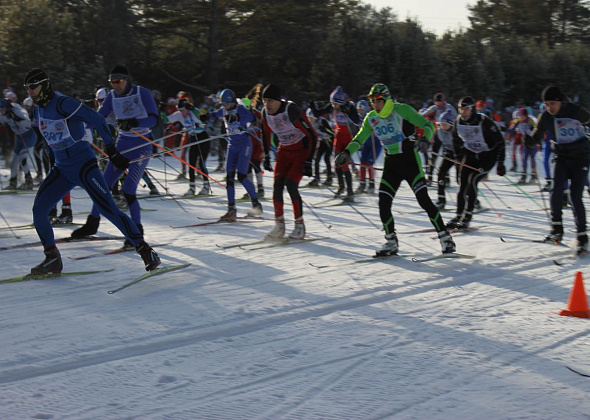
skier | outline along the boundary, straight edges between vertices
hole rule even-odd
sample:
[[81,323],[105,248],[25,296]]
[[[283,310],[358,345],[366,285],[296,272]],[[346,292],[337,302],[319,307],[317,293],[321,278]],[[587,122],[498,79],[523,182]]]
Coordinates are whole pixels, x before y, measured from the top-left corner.
[[48,215],[51,208],[68,192],[75,186],[83,187],[102,213],[132,242],[144,261],[146,270],[151,271],[158,267],[160,260],[156,253],[144,240],[142,234],[134,222],[117,208],[104,178],[96,163],[96,158],[90,144],[82,139],[85,134],[85,123],[95,128],[104,140],[111,162],[123,170],[128,166],[129,160],[120,154],[116,148],[105,119],[95,111],[72,98],[54,92],[48,75],[43,69],[35,68],[28,72],[24,80],[24,87],[37,105],[35,109],[35,121],[55,156],[55,164],[39,188],[33,206],[33,221],[44,248],[45,260],[31,269],[31,274],[61,273],[63,265],[59,251],[56,246],[53,232]]
[[25,182],[18,187],[19,190],[33,190],[33,180],[30,169],[33,164],[33,158],[35,145],[37,141],[37,136],[31,125],[31,121],[26,110],[21,107],[18,103],[14,103],[6,99],[0,99],[0,124],[4,123],[8,125],[15,135],[16,139],[11,166],[11,171],[9,184],[6,190],[13,190],[17,189],[17,182],[19,165],[25,175]]
[[[188,196],[195,195],[196,189],[196,180],[194,167],[198,167],[208,177],[206,161],[209,154],[210,144],[207,139],[209,138],[204,125],[199,118],[199,110],[195,111],[195,107],[190,103],[188,99],[184,98],[179,100],[178,105],[178,110],[169,115],[164,117],[164,124],[179,123],[187,130],[188,143],[194,143],[199,142],[199,144],[191,145],[189,149],[189,167],[188,171],[189,175],[189,189],[183,196]],[[209,180],[206,176],[204,179],[203,186],[197,195],[209,195],[211,191]]]
[[416,126],[424,130],[424,135],[417,145],[421,152],[427,150],[435,130],[434,125],[410,106],[402,103],[394,102],[387,86],[378,82],[370,89],[369,98],[373,108],[364,119],[361,129],[346,149],[336,157],[336,164],[343,164],[350,160],[351,154],[359,150],[364,142],[374,133],[381,143],[385,151],[383,174],[379,189],[379,210],[387,241],[377,253],[378,256],[396,255],[398,251],[398,241],[391,206],[402,181],[406,180],[412,189],[420,205],[427,213],[439,237],[443,253],[453,253],[456,249],[454,241],[446,229],[440,213],[428,195],[425,176],[415,142],[408,138],[414,134]]
[[445,192],[447,184],[449,178],[448,173],[454,164],[451,160],[456,160],[456,158],[453,147],[453,138],[452,129],[457,116],[456,112],[454,110],[448,110],[439,115],[438,120],[437,138],[439,139],[443,148],[443,158],[438,170],[438,176],[437,180],[438,186],[438,200],[435,206],[440,210],[444,210],[446,205],[446,199]]
[[[359,186],[355,192],[357,194],[366,192],[370,193],[374,193],[375,187],[375,170],[373,166],[380,154],[382,149],[381,143],[372,134],[370,140],[364,143],[361,149],[359,180],[360,178]],[[361,121],[363,120],[369,111],[369,106],[366,100],[360,100],[356,105]],[[368,185],[367,182],[367,176],[368,178]]]
[[273,84],[269,84],[264,89],[262,94],[264,107],[262,114],[264,127],[263,132],[265,155],[264,169],[272,170],[269,157],[270,139],[272,135],[276,136],[278,143],[274,172],[273,199],[275,218],[275,226],[266,237],[270,239],[278,239],[283,237],[285,233],[285,226],[283,192],[286,187],[291,199],[294,214],[295,228],[288,237],[294,239],[304,239],[306,233],[303,215],[302,201],[298,187],[303,175],[311,177],[313,174],[312,163],[317,143],[317,136],[310,122],[303,111],[297,104],[282,99],[280,88]]
[[[143,175],[152,151],[152,146],[144,137],[150,136],[150,128],[156,125],[158,120],[158,109],[150,90],[133,84],[128,71],[126,67],[118,65],[110,71],[109,80],[113,88],[108,94],[102,105],[97,112],[106,118],[109,114],[114,113],[119,131],[119,135],[116,145],[117,151],[123,151],[125,160],[136,160],[129,166],[122,190],[129,209],[130,216],[143,234],[143,227],[141,223],[140,205],[136,196],[137,186]],[[100,222],[100,208],[95,202],[85,224],[71,234],[73,238],[83,238],[96,233]],[[104,177],[110,190],[125,170],[111,162],[106,165],[104,172]],[[125,246],[130,247],[134,245],[128,238],[125,242]],[[134,149],[126,153],[126,149]]]
[[526,146],[524,139],[531,134],[532,130],[535,128],[536,122],[533,118],[529,116],[527,109],[523,107],[518,110],[518,117],[511,122],[508,128],[505,132],[508,140],[514,137],[514,142],[522,145],[522,174],[518,184],[527,184],[527,161],[531,160],[531,177],[529,181],[531,183],[535,183],[537,179],[536,162],[535,158],[538,148],[536,145],[532,147]]
[[246,215],[253,217],[262,214],[263,210],[253,183],[247,176],[252,150],[252,145],[250,137],[247,132],[247,126],[254,120],[254,116],[245,106],[238,104],[235,93],[230,89],[225,89],[220,93],[221,108],[213,113],[212,117],[223,119],[226,130],[228,142],[226,164],[226,189],[228,200],[228,211],[219,219],[230,222],[235,221],[237,217],[237,211],[235,203],[235,189],[234,185],[236,174],[239,182],[243,185],[251,199],[252,207]]
[[549,242],[561,242],[564,232],[562,218],[562,212],[565,184],[570,180],[570,198],[577,229],[577,255],[588,254],[588,238],[586,230],[586,215],[582,197],[589,170],[590,160],[590,143],[583,126],[590,123],[590,112],[579,105],[568,101],[559,88],[555,86],[547,86],[542,93],[542,99],[546,109],[539,116],[536,129],[532,132],[529,142],[530,147],[541,143],[546,133],[551,140],[552,149],[555,155],[554,172],[554,182],[550,200],[552,224],[551,231],[544,239]]
[[[495,122],[484,114],[475,112],[475,100],[470,96],[465,96],[458,102],[459,116],[455,121],[453,127],[453,147],[458,160],[464,164],[460,169],[460,186],[457,197],[457,203],[456,216],[447,223],[447,229],[464,229],[469,227],[477,200],[478,183],[484,179],[497,162],[497,173],[500,177],[505,175],[506,169],[504,165],[505,153],[505,140]],[[471,169],[472,168],[479,168],[479,170]]]
[[[335,123],[334,146],[334,150],[336,154],[342,152],[348,145],[357,132],[360,121],[359,115],[353,102],[349,101],[341,86],[337,86],[334,91],[330,94],[330,103],[320,109],[316,109],[315,103],[310,102],[310,107],[315,117],[318,118],[327,113],[332,114],[332,119]],[[347,161],[346,163],[340,166],[335,164],[335,170],[338,180],[338,189],[335,196],[339,197],[344,193],[346,181],[346,195],[342,198],[347,201],[354,201],[354,193],[352,183],[352,175]]]

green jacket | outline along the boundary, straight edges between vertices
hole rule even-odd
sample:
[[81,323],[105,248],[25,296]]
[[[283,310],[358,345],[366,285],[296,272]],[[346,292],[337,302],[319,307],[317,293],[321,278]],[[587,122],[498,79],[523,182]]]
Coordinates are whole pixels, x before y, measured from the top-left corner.
[[395,102],[389,98],[379,114],[374,109],[368,113],[363,121],[362,127],[346,148],[351,154],[359,150],[367,139],[373,134],[378,138],[386,151],[389,155],[402,153],[402,142],[415,133],[415,126],[424,130],[424,137],[431,141],[435,131],[434,124],[421,115],[413,108],[407,104]]

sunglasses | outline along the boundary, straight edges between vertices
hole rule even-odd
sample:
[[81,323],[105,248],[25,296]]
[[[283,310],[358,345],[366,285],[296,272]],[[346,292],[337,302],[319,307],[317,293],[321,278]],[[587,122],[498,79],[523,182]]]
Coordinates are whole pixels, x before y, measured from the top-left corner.
[[50,80],[47,78],[36,82],[26,83],[23,85],[26,90],[35,90],[39,85],[40,87],[41,83]]
[[372,104],[373,103],[380,100],[384,100],[384,99],[383,95],[379,94],[369,95],[369,100]]
[[109,81],[111,85],[117,85],[121,84],[126,80],[124,79],[113,79]]

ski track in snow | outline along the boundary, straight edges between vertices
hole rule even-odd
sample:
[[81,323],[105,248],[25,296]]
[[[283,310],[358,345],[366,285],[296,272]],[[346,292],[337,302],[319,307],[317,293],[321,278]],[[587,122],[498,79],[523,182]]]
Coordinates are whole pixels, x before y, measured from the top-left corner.
[[[168,228],[224,213],[226,204],[220,187],[211,199],[182,201],[185,213],[171,200],[145,199],[140,203],[157,211],[141,214],[148,241],[170,243],[158,250],[165,264],[192,263],[191,267],[141,282],[112,296],[105,292],[143,273],[140,258],[132,252],[72,262],[66,256],[82,256],[121,246],[116,242],[63,244],[60,248],[67,270],[116,268],[107,275],[90,275],[1,285],[0,418],[75,419],[332,419],[579,418],[589,411],[589,380],[567,370],[565,365],[588,372],[589,321],[555,315],[565,307],[575,272],[588,268],[584,259],[558,268],[551,261],[568,255],[564,249],[522,241],[502,243],[499,236],[537,238],[547,233],[546,213],[528,211],[535,203],[493,175],[489,184],[513,209],[505,209],[484,186],[482,191],[496,207],[474,216],[473,224],[488,228],[455,237],[459,252],[475,255],[475,260],[440,260],[417,264],[405,257],[338,266],[373,254],[383,241],[383,234],[348,205],[304,208],[307,233],[326,240],[255,250],[216,247],[261,239],[273,223],[214,225],[183,229]],[[419,206],[406,185],[395,199],[393,208],[399,233],[429,227],[427,215],[415,213]],[[43,257],[39,247],[4,252],[6,266],[2,278],[24,274]],[[30,223],[32,195],[3,195],[2,212],[13,225]],[[399,234],[400,252],[425,257],[440,252],[439,242],[423,234]],[[356,208],[378,225],[377,195],[363,195]],[[308,205],[325,200],[326,189],[303,189],[301,195]],[[1,237],[7,245],[36,240],[35,230],[19,230],[21,238]],[[74,213],[91,208],[83,190],[75,189]],[[286,229],[292,229],[290,203],[285,192]],[[98,233],[117,234],[113,226],[103,219]],[[187,188],[186,183],[173,183],[170,188],[179,195]],[[541,203],[537,186],[522,186]],[[265,176],[266,193],[271,195],[272,173]],[[571,229],[571,209],[564,210],[564,222]],[[267,215],[273,215],[270,201],[262,204]],[[239,214],[244,214],[250,204],[238,203]],[[308,263],[330,265],[319,270]],[[236,187],[236,197],[243,195],[243,187]]]

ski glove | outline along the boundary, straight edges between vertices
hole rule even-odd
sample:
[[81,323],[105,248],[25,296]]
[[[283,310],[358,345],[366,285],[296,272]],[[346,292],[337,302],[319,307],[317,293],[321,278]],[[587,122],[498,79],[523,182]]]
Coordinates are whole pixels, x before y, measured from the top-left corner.
[[272,166],[270,162],[270,156],[268,155],[266,155],[264,161],[264,169],[270,172],[273,172],[273,170]]
[[303,166],[302,171],[304,176],[306,176],[310,177],[313,175],[312,166],[312,162],[310,161],[306,161]]
[[110,160],[116,168],[125,171],[128,167],[130,162],[129,159],[120,154],[120,153],[116,148],[114,144],[109,145],[111,146],[107,146],[106,151],[108,155]]
[[535,142],[532,136],[528,135],[525,135],[524,138],[524,143],[526,147],[531,148],[535,146]]
[[497,175],[502,176],[503,176],[506,174],[506,170],[505,166],[503,162],[498,162],[497,165]]
[[130,118],[132,119],[119,120],[118,118],[117,123],[117,124],[120,130],[127,131],[129,131],[134,128],[138,126],[138,120],[134,118]]
[[430,141],[424,137],[421,137],[417,144],[418,146],[418,150],[422,153],[427,153],[429,149],[430,145]]
[[335,157],[335,166],[343,166],[349,163],[351,160],[350,152],[346,149]]

